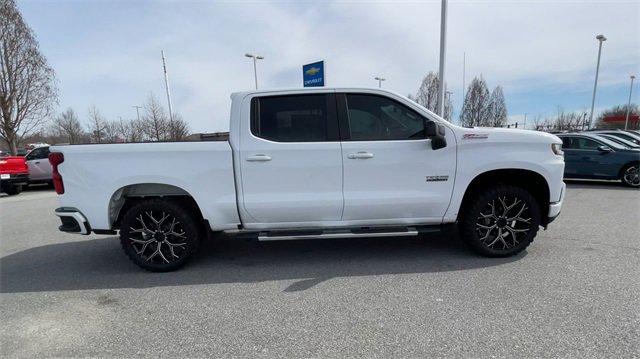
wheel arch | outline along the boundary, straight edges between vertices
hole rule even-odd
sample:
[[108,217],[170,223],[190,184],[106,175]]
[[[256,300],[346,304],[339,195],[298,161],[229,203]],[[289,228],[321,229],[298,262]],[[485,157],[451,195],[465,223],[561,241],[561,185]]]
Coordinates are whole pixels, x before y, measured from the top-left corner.
[[[537,172],[526,169],[496,169],[487,171],[476,175],[467,187],[460,205],[461,209],[466,207],[471,199],[481,190],[490,186],[498,184],[507,184],[520,187],[528,191],[537,201],[541,211],[540,215],[543,226],[548,225],[548,213],[550,201],[550,191],[548,183],[544,176]],[[458,220],[460,215],[460,210],[458,214]]]
[[639,164],[640,162],[639,160],[631,160],[621,166],[618,172],[618,174],[617,178],[620,179],[621,179],[624,172],[628,167],[637,164]]
[[202,212],[194,198],[189,192],[180,187],[173,185],[161,183],[136,183],[127,185],[121,187],[114,192],[110,198],[108,207],[109,223],[111,228],[115,229],[119,228],[122,218],[129,208],[139,201],[154,198],[164,198],[178,203],[191,209],[201,222],[205,222]]

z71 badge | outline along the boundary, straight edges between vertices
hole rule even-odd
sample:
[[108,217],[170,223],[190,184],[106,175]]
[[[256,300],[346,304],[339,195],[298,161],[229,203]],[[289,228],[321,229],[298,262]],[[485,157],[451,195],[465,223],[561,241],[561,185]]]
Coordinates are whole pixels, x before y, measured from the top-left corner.
[[426,181],[428,182],[447,181],[448,181],[449,176],[447,175],[443,175],[439,176],[426,176]]
[[488,134],[484,133],[466,133],[468,134],[464,134],[462,138],[463,140],[480,139],[484,139],[488,138]]

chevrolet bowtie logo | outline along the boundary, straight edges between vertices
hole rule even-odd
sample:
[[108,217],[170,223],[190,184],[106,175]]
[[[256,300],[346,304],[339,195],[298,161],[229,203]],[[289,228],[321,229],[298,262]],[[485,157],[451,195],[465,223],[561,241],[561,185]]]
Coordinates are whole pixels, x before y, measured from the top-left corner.
[[320,72],[320,69],[316,67],[313,67],[305,71],[306,74],[312,76]]

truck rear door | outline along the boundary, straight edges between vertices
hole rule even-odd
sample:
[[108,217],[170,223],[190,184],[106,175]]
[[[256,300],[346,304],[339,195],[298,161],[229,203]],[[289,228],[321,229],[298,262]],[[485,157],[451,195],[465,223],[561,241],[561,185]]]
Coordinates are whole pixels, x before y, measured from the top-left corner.
[[240,155],[241,180],[244,212],[250,217],[244,222],[248,229],[257,224],[294,223],[318,223],[324,221],[340,221],[343,208],[342,183],[342,158],[341,145],[339,141],[335,97],[334,93],[318,93],[312,94],[255,97],[251,99],[250,129],[246,129],[247,121],[242,121]]

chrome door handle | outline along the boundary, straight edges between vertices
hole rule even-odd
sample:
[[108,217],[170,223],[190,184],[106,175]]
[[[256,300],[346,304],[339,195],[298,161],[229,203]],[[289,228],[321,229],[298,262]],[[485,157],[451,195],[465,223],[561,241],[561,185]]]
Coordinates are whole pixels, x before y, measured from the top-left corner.
[[267,155],[263,154],[256,154],[247,157],[246,160],[252,162],[263,162],[270,161],[271,159],[271,157]]
[[350,159],[369,159],[374,157],[374,155],[375,154],[364,151],[358,151],[360,152],[349,154],[347,157]]

